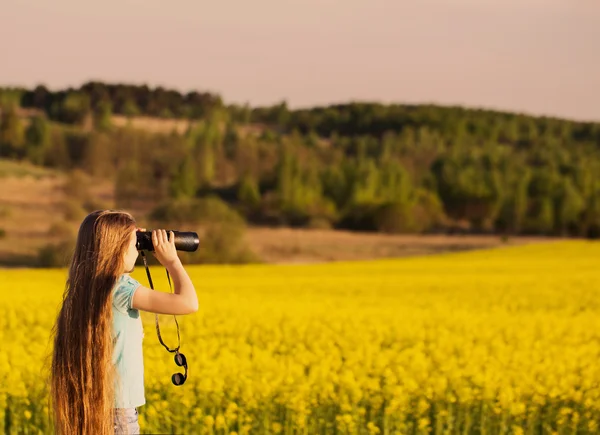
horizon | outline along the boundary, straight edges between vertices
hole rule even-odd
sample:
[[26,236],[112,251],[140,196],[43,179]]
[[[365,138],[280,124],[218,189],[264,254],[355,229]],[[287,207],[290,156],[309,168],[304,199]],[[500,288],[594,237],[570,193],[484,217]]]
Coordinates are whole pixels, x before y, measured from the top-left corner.
[[595,99],[600,89],[600,57],[592,55],[600,48],[600,5],[585,0],[569,5],[557,0],[505,0],[426,0],[418,4],[398,4],[385,0],[375,0],[367,4],[353,0],[339,7],[336,0],[281,4],[272,0],[261,0],[251,4],[229,1],[222,4],[202,5],[186,0],[166,5],[156,0],[143,2],[109,0],[100,6],[79,3],[73,0],[58,0],[50,6],[27,0],[5,4],[0,46],[5,58],[0,80],[5,86],[32,88],[41,83],[51,90],[77,88],[89,81],[167,88],[183,93],[194,91],[218,94],[225,103],[265,107],[285,101],[290,109],[304,109],[356,102],[365,103],[459,107],[586,122],[600,122],[600,106]]
[[[298,107],[292,107],[288,104],[288,110],[307,110],[354,104],[380,104],[386,106],[398,105],[399,106],[434,106],[440,108],[447,109],[458,108],[466,110],[495,112],[520,116],[555,119],[578,123],[590,123],[599,124],[600,120],[587,120],[577,119],[561,116],[540,114],[489,107],[454,104],[448,104],[432,102],[422,102],[410,103],[399,101],[386,102],[371,100],[346,100],[348,101],[333,102],[322,105],[313,105]],[[64,87],[57,87],[53,88],[48,86],[43,83],[39,83],[31,87],[19,86],[6,86],[0,83],[0,88],[23,88],[27,90],[32,90],[39,85],[45,86],[49,91],[54,92],[65,91],[69,89],[77,90],[87,83],[94,82],[102,83],[105,85],[146,86],[151,90],[161,87],[168,91],[176,91],[183,95],[189,92],[195,91],[199,93],[210,92],[202,89],[178,89],[175,87],[171,87],[159,85],[151,85],[146,82],[132,83],[134,82],[125,82],[121,83],[113,82],[108,82],[97,79],[90,79],[77,85]],[[284,100],[276,101],[269,105],[250,105],[250,109],[264,108],[272,106],[280,103]],[[209,91],[221,97],[223,102],[224,106],[235,105],[244,105],[237,102],[228,102],[217,92]],[[138,115],[140,118],[149,115]]]

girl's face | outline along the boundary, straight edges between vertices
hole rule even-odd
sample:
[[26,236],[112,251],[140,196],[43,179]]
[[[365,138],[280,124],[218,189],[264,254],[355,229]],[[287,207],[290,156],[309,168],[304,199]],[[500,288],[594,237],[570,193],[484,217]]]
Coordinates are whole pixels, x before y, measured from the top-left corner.
[[133,272],[135,265],[136,260],[139,254],[139,253],[136,247],[137,241],[137,229],[133,229],[130,235],[129,243],[126,250],[124,254],[124,273],[129,273]]

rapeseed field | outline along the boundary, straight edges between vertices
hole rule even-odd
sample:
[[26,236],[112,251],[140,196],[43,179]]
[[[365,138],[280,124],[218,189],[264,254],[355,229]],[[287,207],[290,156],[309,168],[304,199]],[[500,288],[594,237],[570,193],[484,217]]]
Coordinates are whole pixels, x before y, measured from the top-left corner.
[[[415,258],[310,265],[192,266],[188,268],[199,294],[199,313],[177,317],[189,370],[188,380],[181,388],[171,384],[171,375],[180,369],[157,339],[154,314],[143,313],[146,405],[139,408],[141,433],[248,434],[336,433],[355,434],[591,434],[600,432],[600,243],[569,241]],[[67,270],[17,270],[0,270],[0,423],[7,433],[50,434],[43,359],[51,350],[50,333],[62,296]],[[177,338],[173,316],[160,316],[161,333],[167,345],[175,347]],[[156,287],[169,291],[164,269],[151,268]],[[148,286],[143,267],[138,266],[132,276]]]

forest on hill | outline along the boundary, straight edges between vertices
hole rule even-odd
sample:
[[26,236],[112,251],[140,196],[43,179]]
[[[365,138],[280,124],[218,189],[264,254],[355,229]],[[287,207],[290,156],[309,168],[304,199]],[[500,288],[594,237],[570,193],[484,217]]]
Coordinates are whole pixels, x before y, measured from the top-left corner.
[[[600,233],[600,124],[460,107],[365,103],[359,102],[291,111],[284,102],[268,107],[225,104],[219,95],[195,92],[184,93],[159,87],[89,82],[76,89],[52,91],[41,85],[33,89],[0,88],[0,157],[67,171],[78,169],[97,177],[114,180],[116,207],[127,208],[137,203],[152,204],[152,217],[173,222],[204,215],[259,224],[345,229],[399,233],[491,233],[511,235],[558,235],[596,238]],[[114,124],[114,115],[188,120],[187,131],[152,132]]]

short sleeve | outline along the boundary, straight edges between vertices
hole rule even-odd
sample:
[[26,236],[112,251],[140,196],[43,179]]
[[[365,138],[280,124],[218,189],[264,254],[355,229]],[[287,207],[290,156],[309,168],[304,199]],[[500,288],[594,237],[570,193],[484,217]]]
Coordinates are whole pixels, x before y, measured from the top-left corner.
[[127,313],[127,311],[132,309],[132,301],[135,291],[141,284],[136,280],[127,275],[122,275],[117,281],[114,291],[113,300],[113,304],[118,310],[122,312]]

